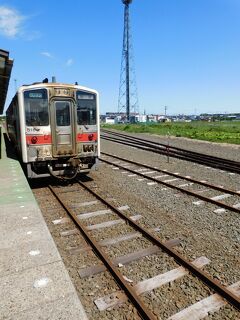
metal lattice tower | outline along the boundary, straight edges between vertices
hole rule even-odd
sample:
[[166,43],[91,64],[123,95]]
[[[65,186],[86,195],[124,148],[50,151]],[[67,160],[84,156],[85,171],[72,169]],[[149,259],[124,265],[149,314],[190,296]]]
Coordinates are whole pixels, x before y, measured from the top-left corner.
[[122,59],[121,63],[120,84],[119,88],[118,109],[119,114],[124,111],[126,112],[127,120],[129,121],[131,112],[138,113],[139,111],[138,98],[135,72],[133,52],[132,38],[130,24],[129,6],[132,2],[132,0],[122,0],[124,7],[124,29],[123,40]]

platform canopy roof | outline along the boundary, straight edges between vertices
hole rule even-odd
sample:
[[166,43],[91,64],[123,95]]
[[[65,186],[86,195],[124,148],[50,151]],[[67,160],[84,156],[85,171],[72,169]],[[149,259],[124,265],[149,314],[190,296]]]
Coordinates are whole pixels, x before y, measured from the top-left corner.
[[3,111],[7,95],[9,83],[10,78],[13,64],[13,60],[9,59],[9,52],[8,52],[4,50],[0,49],[0,116],[3,112]]

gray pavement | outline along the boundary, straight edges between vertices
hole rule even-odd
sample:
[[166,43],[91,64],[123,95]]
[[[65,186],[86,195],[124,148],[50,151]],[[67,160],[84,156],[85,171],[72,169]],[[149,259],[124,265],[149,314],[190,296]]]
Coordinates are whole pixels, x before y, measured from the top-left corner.
[[79,319],[83,320],[87,319],[85,312],[52,238],[48,230],[42,215],[21,168],[19,162],[12,157],[7,155],[3,136],[2,139],[2,157],[0,160],[0,319],[8,320],[12,319],[16,320],[39,319],[43,320],[48,319],[54,320],[61,319],[75,320]]

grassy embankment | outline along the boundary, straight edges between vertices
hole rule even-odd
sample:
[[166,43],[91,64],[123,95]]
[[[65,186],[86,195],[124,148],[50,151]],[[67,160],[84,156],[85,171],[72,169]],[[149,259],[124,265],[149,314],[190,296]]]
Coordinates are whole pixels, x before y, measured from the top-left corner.
[[106,125],[102,125],[102,128],[110,128],[127,132],[138,133],[146,133],[162,135],[169,135],[179,137],[184,137],[215,142],[224,143],[240,144],[240,121],[229,121],[215,122],[207,123],[209,122],[195,121],[197,122],[185,123],[159,123],[137,124],[128,124]]

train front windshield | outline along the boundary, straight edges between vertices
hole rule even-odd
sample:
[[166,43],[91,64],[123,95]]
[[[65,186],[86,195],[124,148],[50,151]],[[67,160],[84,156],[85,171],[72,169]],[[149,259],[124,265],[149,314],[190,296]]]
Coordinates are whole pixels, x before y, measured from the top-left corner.
[[49,125],[49,120],[48,103],[47,90],[45,89],[37,89],[39,90],[34,90],[24,91],[24,103],[25,111],[26,125],[29,126],[45,126]]
[[96,102],[96,96],[95,94],[79,91],[78,90],[76,95],[77,99],[77,117],[78,125],[96,125],[96,107],[97,109]]

